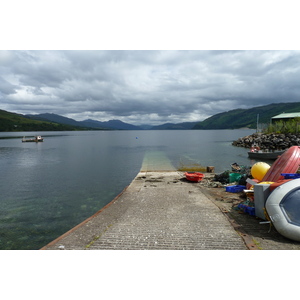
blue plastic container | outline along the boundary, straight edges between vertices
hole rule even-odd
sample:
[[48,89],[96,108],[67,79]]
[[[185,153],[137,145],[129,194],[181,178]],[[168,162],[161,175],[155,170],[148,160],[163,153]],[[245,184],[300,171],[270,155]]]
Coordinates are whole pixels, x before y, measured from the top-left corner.
[[246,211],[249,215],[254,216],[255,216],[255,208],[254,207],[250,207],[248,206]]
[[246,186],[240,185],[232,185],[234,186],[230,186],[226,187],[226,192],[236,193],[241,192],[245,189],[246,189]]
[[283,175],[285,179],[295,179],[300,178],[300,174],[296,173],[281,173],[282,177]]
[[252,216],[255,216],[255,207],[252,207],[245,204],[239,204],[238,207],[240,209],[244,212]]
[[244,204],[238,204],[238,208],[244,211],[245,211],[246,208],[248,206]]

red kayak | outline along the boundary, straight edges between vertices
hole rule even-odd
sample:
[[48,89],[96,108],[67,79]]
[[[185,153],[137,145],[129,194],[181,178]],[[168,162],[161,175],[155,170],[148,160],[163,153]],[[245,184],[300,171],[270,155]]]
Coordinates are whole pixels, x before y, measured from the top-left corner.
[[185,172],[186,179],[190,181],[197,182],[201,181],[204,178],[204,174],[199,172]]
[[263,178],[262,181],[271,182],[276,182],[285,178],[281,175],[281,173],[296,173],[299,167],[300,163],[300,147],[298,146],[292,146],[281,155],[272,165],[266,174]]

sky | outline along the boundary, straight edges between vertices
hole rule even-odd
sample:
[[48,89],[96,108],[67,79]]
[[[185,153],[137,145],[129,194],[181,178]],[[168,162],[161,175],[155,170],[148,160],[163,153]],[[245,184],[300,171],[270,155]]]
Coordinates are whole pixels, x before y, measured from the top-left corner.
[[[79,120],[90,118],[101,121],[116,119],[133,124],[162,124],[168,122],[200,121],[215,114],[237,108],[248,108],[272,103],[299,102],[300,55],[299,34],[300,22],[298,0],[254,0],[250,1],[232,0],[94,0],[10,0],[1,2],[0,33],[0,109],[25,114],[54,113]],[[152,257],[147,256],[139,266],[132,267],[133,260],[121,256],[118,265],[130,261],[129,281],[122,279],[124,288],[119,289],[121,298],[134,277],[142,287],[154,278],[148,267],[157,266],[157,261],[164,267],[166,257]],[[34,276],[57,265],[48,259],[39,264],[31,263],[29,272]],[[176,295],[197,294],[198,290],[190,289],[194,277],[187,277],[186,283],[180,278],[181,291],[176,290]],[[201,258],[197,252],[197,258],[206,277],[211,270],[211,262],[218,258],[207,259],[207,253]],[[234,273],[228,275],[229,268],[221,266],[216,274],[221,277],[220,283],[227,287]],[[163,272],[163,285],[168,287],[179,279],[176,272],[170,273]],[[88,292],[94,293],[94,289],[90,289],[90,278],[99,278],[99,273],[89,277],[88,285],[81,281],[82,295],[86,297]],[[106,277],[113,268],[111,262],[117,260],[115,256],[100,265]],[[74,274],[64,268],[61,282],[74,284]],[[195,259],[189,261],[191,254],[184,258],[183,273],[195,274],[186,267],[195,265]],[[233,257],[221,261],[243,259],[243,254],[235,252]],[[140,299],[140,293],[133,293],[131,288],[130,299]],[[172,262],[180,262],[180,257],[172,257]],[[205,282],[211,294],[211,282]],[[55,262],[62,262],[61,257],[55,256]],[[223,288],[216,297],[223,297]],[[19,266],[25,261],[22,254]],[[11,271],[11,262],[6,269]],[[107,288],[110,297],[112,288]],[[106,285],[114,282],[105,280]],[[169,287],[165,293],[171,294]],[[43,283],[47,281],[43,275]]]
[[174,123],[201,121],[215,114],[238,108],[249,108],[273,103],[296,102],[300,101],[300,51],[252,51],[184,50],[180,51],[170,50],[155,51],[135,50],[92,50],[88,51],[78,50],[52,50],[48,51],[40,50],[29,51],[17,50],[15,51],[0,51],[0,108],[8,111],[25,114],[53,113],[79,120],[92,119],[102,121],[116,119],[136,125],[145,124],[157,125],[169,122]]
[[[291,8],[294,1],[287,0],[284,7],[277,1],[253,1],[251,6],[244,7],[240,1],[230,0],[226,1],[212,0],[207,5],[202,1],[159,1],[144,2],[132,0],[124,1],[112,0],[105,6],[99,6],[99,1],[86,0],[83,6],[81,1],[45,1],[42,6],[37,0],[20,1],[11,0],[4,8],[0,23],[0,28],[4,28],[0,42],[0,73],[0,109],[23,114],[53,113],[78,120],[92,119],[102,121],[117,119],[134,125],[190,122],[201,121],[218,113],[238,108],[248,108],[274,103],[299,102],[300,54],[298,45],[294,44],[298,26],[297,10]],[[10,14],[18,21],[13,23]],[[69,11],[72,3],[72,15]]]

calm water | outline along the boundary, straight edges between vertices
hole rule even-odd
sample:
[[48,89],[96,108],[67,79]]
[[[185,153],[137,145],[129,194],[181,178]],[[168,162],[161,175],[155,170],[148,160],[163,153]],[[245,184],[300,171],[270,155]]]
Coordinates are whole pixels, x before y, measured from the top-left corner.
[[[145,157],[163,158],[177,168],[182,164],[186,165],[196,163],[206,166],[215,166],[215,171],[220,173],[229,169],[231,163],[236,162],[242,165],[250,165],[254,163],[247,158],[247,149],[234,147],[230,144],[233,140],[251,134],[254,130],[212,130],[202,131],[111,131],[17,133],[0,133],[0,200],[1,205],[0,216],[0,249],[39,249],[95,213],[121,192],[132,180],[140,170]],[[21,143],[21,136],[31,136],[41,134],[44,138],[44,143]],[[15,137],[5,139],[1,137]]]

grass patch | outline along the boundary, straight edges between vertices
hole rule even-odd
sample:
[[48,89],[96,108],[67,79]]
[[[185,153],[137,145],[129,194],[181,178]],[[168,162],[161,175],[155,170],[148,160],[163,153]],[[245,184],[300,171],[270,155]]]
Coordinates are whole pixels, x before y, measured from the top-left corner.
[[254,239],[253,240],[254,244],[258,247],[259,250],[263,250],[263,249],[260,244],[259,242]]

